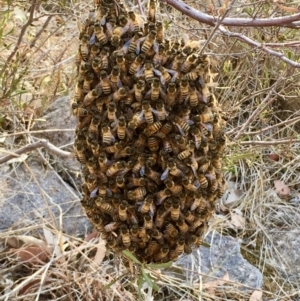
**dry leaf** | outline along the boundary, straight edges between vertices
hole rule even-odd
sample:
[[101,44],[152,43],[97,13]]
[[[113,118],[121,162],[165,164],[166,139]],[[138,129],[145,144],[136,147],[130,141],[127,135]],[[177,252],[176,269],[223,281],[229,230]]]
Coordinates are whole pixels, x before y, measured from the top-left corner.
[[227,271],[222,278],[223,279],[219,279],[207,282],[202,285],[203,288],[206,289],[213,289],[217,287],[217,286],[221,286],[225,284],[228,280],[229,282],[229,275]]
[[280,158],[278,154],[272,153],[273,154],[269,154],[268,157],[270,160],[275,161],[279,161]]
[[262,296],[262,291],[256,290],[251,294],[251,295],[249,299],[249,301],[257,301],[261,300]]
[[244,229],[245,227],[245,218],[241,215],[233,212],[229,213],[231,214],[231,224],[237,229]]
[[86,235],[84,240],[87,242],[91,241],[91,240],[96,238],[99,234],[99,232],[95,232],[97,231],[90,233]]
[[36,264],[46,262],[48,261],[48,255],[50,255],[44,251],[41,247],[35,246],[26,246],[28,247],[23,247],[19,249],[15,250],[15,253],[22,262],[29,262],[33,264]]
[[102,263],[102,262],[105,256],[106,252],[106,241],[100,238],[98,243],[96,244],[97,250],[96,254],[92,262],[94,264],[89,267],[88,271],[91,271],[94,266],[94,268],[98,266]]
[[289,195],[290,193],[290,189],[284,182],[279,180],[275,180],[274,182],[275,190],[276,188],[276,193],[280,196],[284,197]]
[[44,241],[31,236],[21,235],[17,236],[15,236],[15,238],[24,242],[24,244],[31,246],[35,246],[39,247],[45,251],[49,253],[51,253],[51,249]]
[[6,164],[19,163],[21,163],[25,161],[28,157],[28,155],[26,154],[21,154],[21,155],[15,158],[11,159],[6,162]]

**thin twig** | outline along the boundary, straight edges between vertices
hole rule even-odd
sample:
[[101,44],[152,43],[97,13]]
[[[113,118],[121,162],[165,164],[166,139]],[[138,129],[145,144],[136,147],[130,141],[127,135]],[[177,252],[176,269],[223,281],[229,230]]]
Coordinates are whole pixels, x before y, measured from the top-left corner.
[[49,151],[51,153],[59,156],[63,158],[68,158],[72,155],[71,154],[70,152],[63,151],[58,148],[52,144],[47,140],[43,139],[25,146],[22,148],[18,150],[13,154],[0,158],[0,164],[2,164],[14,158],[19,156],[21,154],[29,152],[35,149],[43,147]]
[[286,144],[299,143],[300,141],[299,139],[286,139],[284,140],[279,140],[261,141],[243,141],[238,143],[241,145],[255,145],[265,147],[263,146],[277,145],[282,144]]
[[274,95],[271,99],[272,94],[276,94],[275,90],[274,92],[274,87],[277,85],[278,81],[277,81],[270,90],[266,97],[265,98],[262,102],[251,115],[248,119],[243,125],[236,135],[234,139],[236,140],[240,138],[243,134],[246,128],[256,117],[258,115],[263,111],[265,107],[271,103],[275,98],[275,96]]
[[[222,25],[226,26],[243,27],[264,27],[279,26],[284,27],[295,28],[299,26],[298,22],[296,23],[293,22],[300,21],[300,13],[282,17],[272,18],[226,18],[222,21]],[[176,9],[190,17],[202,23],[208,24],[209,25],[214,26],[218,23],[218,18],[211,16],[200,11],[190,6],[183,2],[176,0],[165,0],[167,4],[171,5]]]
[[31,48],[35,46],[35,44],[39,37],[44,31],[50,22],[53,17],[53,15],[52,15],[48,16],[48,17],[39,31],[35,36],[33,40],[30,43],[29,47]]
[[262,133],[273,129],[274,128],[284,125],[289,125],[287,124],[295,123],[300,120],[300,116],[299,116],[292,119],[286,120],[280,123],[267,127],[257,131],[249,132],[245,132],[244,135],[248,135],[250,136],[262,134]]
[[222,26],[219,27],[220,32],[229,37],[233,37],[238,39],[244,42],[261,50],[267,53],[272,56],[278,57],[279,59],[292,66],[298,68],[300,68],[300,63],[296,63],[295,61],[289,59],[280,52],[275,51],[264,46],[266,45],[263,44],[258,42],[251,39],[250,38],[238,33],[231,32],[227,30]]
[[7,59],[0,73],[4,73],[8,65],[18,50],[21,43],[24,35],[27,29],[31,24],[32,23],[34,18],[33,18],[37,0],[32,0],[32,3],[30,9],[29,17],[27,22],[23,25],[21,30],[19,36],[18,40],[13,50]]
[[41,133],[58,132],[73,132],[76,130],[74,129],[46,129],[48,130],[43,130],[29,131],[25,131],[19,132],[8,134],[0,135],[0,138],[4,138],[13,136],[26,135]]

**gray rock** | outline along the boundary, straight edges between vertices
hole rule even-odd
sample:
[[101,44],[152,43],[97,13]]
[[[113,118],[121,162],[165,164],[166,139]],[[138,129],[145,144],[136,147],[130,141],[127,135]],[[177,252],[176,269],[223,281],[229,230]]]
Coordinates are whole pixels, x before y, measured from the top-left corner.
[[[274,233],[271,233],[270,236],[274,245],[273,248],[271,264],[272,264],[279,270],[283,277],[287,278],[291,281],[295,281],[299,283],[300,279],[300,256],[299,252],[300,248],[300,243],[299,228],[294,228],[290,229],[278,229],[274,230]],[[296,209],[294,213],[295,220],[299,220],[299,213]]]
[[60,128],[61,129],[75,129],[77,122],[76,117],[71,114],[70,101],[68,96],[64,96],[54,101],[47,109],[44,113],[42,119],[46,121],[39,121],[34,124],[33,130],[58,129],[58,131],[46,133],[38,134],[33,135],[39,138],[47,139],[56,146],[60,146],[68,144],[73,143],[75,138],[74,131],[67,132],[59,131]]
[[34,225],[44,225],[56,227],[56,229],[60,229],[60,217],[62,217],[62,228],[65,233],[76,236],[82,236],[91,231],[91,225],[84,212],[81,206],[80,201],[74,190],[61,180],[53,170],[47,170],[37,162],[31,162],[27,160],[30,170],[23,164],[13,169],[9,168],[6,164],[0,167],[0,175],[1,173],[0,184],[1,189],[0,198],[0,231],[5,231],[12,227],[15,229],[20,229],[27,226]]
[[[222,236],[216,232],[213,232],[208,235],[205,240],[211,247],[206,247],[202,246],[198,249],[195,249],[192,254],[181,256],[176,263],[175,266],[183,268],[178,270],[183,272],[183,274],[177,274],[177,276],[191,284],[196,281],[199,281],[199,277],[198,272],[207,275],[203,280],[205,282],[216,280],[208,276],[216,277],[221,280],[227,271],[229,275],[229,281],[233,281],[242,284],[239,289],[243,290],[246,288],[242,285],[253,287],[251,288],[261,288],[263,282],[262,273],[257,268],[253,266],[246,260],[242,256],[240,252],[240,245],[234,238],[227,236]],[[190,271],[196,271],[194,273]]]

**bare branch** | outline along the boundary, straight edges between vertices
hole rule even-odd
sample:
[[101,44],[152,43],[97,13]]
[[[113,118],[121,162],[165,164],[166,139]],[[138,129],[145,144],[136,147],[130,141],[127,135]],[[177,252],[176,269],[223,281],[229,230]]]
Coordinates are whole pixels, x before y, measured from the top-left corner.
[[0,158],[0,164],[2,164],[14,158],[19,156],[21,154],[29,152],[35,149],[43,147],[49,151],[51,153],[59,156],[63,158],[68,158],[72,155],[71,154],[70,152],[63,151],[58,148],[52,144],[47,140],[43,139],[28,145],[14,152],[14,153],[4,157]]
[[49,129],[45,130],[41,130],[31,131],[27,131],[17,132],[9,134],[0,135],[0,138],[4,138],[13,136],[26,135],[42,133],[59,132],[73,132],[76,130],[74,129]]
[[286,144],[299,143],[300,141],[299,139],[287,139],[283,140],[279,140],[261,141],[244,141],[239,143],[239,144],[244,146],[247,145],[254,145],[263,147],[268,146],[283,144]]
[[30,10],[28,21],[23,25],[21,31],[19,35],[18,40],[13,50],[7,59],[2,69],[1,68],[1,73],[4,73],[5,70],[12,59],[18,50],[21,43],[24,35],[27,29],[33,21],[34,17],[34,13],[36,6],[36,0],[33,0],[31,5]]
[[275,51],[266,47],[265,46],[264,44],[257,42],[251,39],[250,38],[238,33],[234,33],[227,30],[222,26],[220,26],[219,29],[222,33],[229,37],[233,37],[238,39],[267,53],[273,56],[277,57],[281,60],[290,65],[296,68],[300,68],[300,63],[296,63],[295,61],[289,59],[280,52]]
[[[277,92],[274,91],[274,86],[273,86],[265,98],[262,102],[251,115],[248,119],[242,126],[241,128],[236,135],[234,139],[236,140],[240,138],[243,134],[247,126],[263,111],[265,107],[274,101],[275,97],[270,97]],[[279,82],[277,80],[277,82],[275,84]]]
[[[299,22],[295,23],[293,22],[300,21],[300,13],[299,13],[288,16],[273,18],[254,18],[256,19],[250,18],[224,18],[221,24],[225,26],[246,27],[264,27],[279,26],[284,27],[295,28],[300,26]],[[201,12],[188,5],[183,2],[176,0],[165,0],[167,4],[172,6],[184,14],[200,22],[209,25],[214,26],[218,23],[218,18],[209,15]]]

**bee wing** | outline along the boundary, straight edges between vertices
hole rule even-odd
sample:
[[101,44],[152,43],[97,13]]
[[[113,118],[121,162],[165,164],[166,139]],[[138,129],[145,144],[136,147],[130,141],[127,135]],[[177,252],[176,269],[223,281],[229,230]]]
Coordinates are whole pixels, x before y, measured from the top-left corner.
[[93,45],[95,42],[95,34],[94,32],[90,39],[90,45]]
[[134,38],[132,38],[128,40],[123,46],[121,50],[122,52],[126,54],[128,51],[128,49],[130,44],[133,39]]
[[140,175],[142,178],[145,174],[145,166],[142,166],[141,170],[140,168]]
[[143,75],[145,68],[140,66],[138,69],[138,70],[135,75],[137,77],[141,77]]
[[91,199],[92,198],[96,196],[97,192],[99,187],[96,187],[90,194]]
[[186,134],[183,130],[181,126],[176,123],[176,125],[179,131],[182,136],[186,136]]
[[159,50],[159,48],[158,43],[155,41],[154,40],[153,47],[154,50],[157,54]]
[[163,172],[161,176],[161,180],[164,181],[167,177],[169,172],[169,168],[166,168],[164,172]]
[[122,31],[121,36],[125,34],[130,28],[131,27],[131,23],[129,20],[125,26],[124,26]]
[[213,125],[210,123],[202,123],[202,124],[208,131],[212,132],[213,130]]

